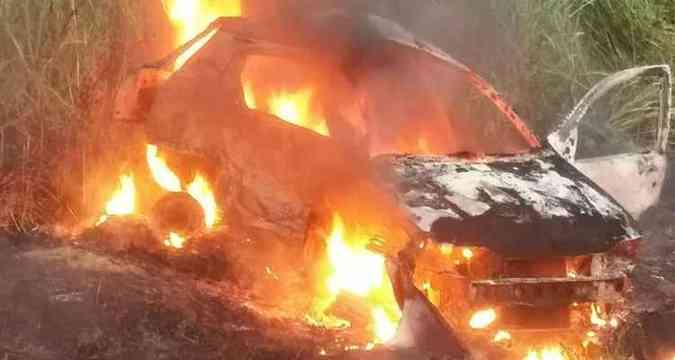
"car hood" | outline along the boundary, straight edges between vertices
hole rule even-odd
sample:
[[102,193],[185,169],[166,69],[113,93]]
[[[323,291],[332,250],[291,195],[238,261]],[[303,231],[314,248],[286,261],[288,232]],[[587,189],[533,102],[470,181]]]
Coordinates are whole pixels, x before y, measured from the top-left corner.
[[386,183],[390,185],[416,225],[438,242],[451,243],[460,246],[477,246],[489,248],[505,257],[523,259],[546,256],[575,256],[609,251],[620,241],[639,238],[635,220],[610,196],[551,149],[546,148],[528,154],[472,158],[457,156],[385,155],[374,160]]

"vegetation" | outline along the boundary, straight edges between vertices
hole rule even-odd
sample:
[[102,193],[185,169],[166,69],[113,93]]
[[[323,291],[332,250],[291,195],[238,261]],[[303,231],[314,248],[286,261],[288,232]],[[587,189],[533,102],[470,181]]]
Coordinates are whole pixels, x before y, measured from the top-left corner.
[[[675,65],[675,2],[668,0],[541,0],[537,1],[512,1],[507,5],[510,11],[503,12],[510,17],[503,17],[504,24],[516,24],[518,42],[521,53],[517,73],[520,78],[514,82],[519,88],[512,91],[518,94],[528,94],[529,98],[516,100],[527,113],[527,117],[535,120],[540,132],[547,130],[553,121],[552,116],[560,116],[571,109],[574,104],[594,83],[610,73],[635,66],[661,64]],[[616,102],[628,108],[616,112],[634,116],[620,116],[610,121],[615,126],[627,129],[635,129],[644,122],[652,119],[655,97],[651,93],[629,91]],[[651,99],[650,111],[630,111],[645,105],[645,99]]]
[[[0,228],[25,231],[64,215],[77,218],[76,202],[85,200],[87,182],[100,182],[103,175],[92,170],[91,164],[105,157],[103,149],[111,147],[108,134],[105,118],[113,91],[125,73],[126,48],[138,35],[134,20],[139,17],[134,0],[0,0],[0,152],[0,202],[4,205],[0,213]],[[513,1],[492,0],[481,3],[480,13],[493,8],[495,22],[489,26],[502,26],[515,36],[516,60],[511,64],[483,70],[514,103],[517,110],[533,121],[541,134],[549,128],[555,117],[568,110],[594,82],[611,72],[636,65],[663,63],[675,64],[675,3],[671,0],[561,0]],[[635,130],[646,119],[629,110],[614,118],[613,125]],[[623,101],[624,106],[637,107],[637,101]],[[628,93],[623,99],[639,99],[634,93]],[[72,192],[73,184],[78,184],[78,191]],[[496,55],[496,62],[504,58]]]

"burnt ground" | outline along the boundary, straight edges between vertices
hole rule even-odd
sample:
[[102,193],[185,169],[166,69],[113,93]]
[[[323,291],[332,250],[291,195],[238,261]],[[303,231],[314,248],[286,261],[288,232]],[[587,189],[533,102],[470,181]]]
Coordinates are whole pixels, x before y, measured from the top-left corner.
[[[65,243],[46,237],[24,235],[19,237],[0,236],[0,359],[278,359],[319,359],[319,351],[327,348],[329,353],[344,347],[346,342],[341,334],[307,326],[297,314],[290,316],[276,309],[275,302],[292,303],[294,290],[280,291],[275,283],[283,273],[269,275],[269,282],[247,272],[246,267],[251,260],[244,257],[226,256],[219,262],[197,257],[187,262],[134,250],[95,246],[85,243]],[[634,313],[616,333],[616,359],[633,352],[636,359],[660,359],[675,353],[675,176],[673,162],[660,205],[646,213],[640,221],[645,237],[638,264],[633,274],[632,306]],[[424,358],[417,354],[397,354],[374,352],[368,358]],[[365,358],[364,354],[350,353],[350,358]],[[215,272],[204,264],[215,264],[219,270]],[[232,254],[234,249],[222,249],[224,254]],[[306,286],[299,279],[298,289]],[[328,358],[344,358],[339,354]],[[237,248],[242,245],[231,241]]]
[[1,239],[0,245],[0,359],[183,359],[293,359],[306,358],[327,335],[296,322],[275,320],[247,306],[247,302],[229,282],[196,279],[194,275],[174,271],[159,263],[67,246],[35,241],[17,246],[7,239]]
[[[164,245],[139,247],[137,241],[114,243],[106,238],[110,229],[107,224],[66,243],[41,236],[0,237],[0,360],[29,359],[302,359],[327,358],[332,359],[355,358],[355,351],[344,352],[345,347],[358,337],[349,330],[332,331],[310,326],[304,321],[309,289],[301,273],[278,267],[269,270],[256,264],[272,263],[265,258],[281,257],[269,244],[244,237],[219,241],[206,238],[203,246],[167,252]],[[379,359],[425,359],[419,354],[392,354],[383,349],[376,349],[364,356]],[[134,225],[121,222],[122,229],[133,229],[127,237],[146,238],[142,232],[133,230]]]

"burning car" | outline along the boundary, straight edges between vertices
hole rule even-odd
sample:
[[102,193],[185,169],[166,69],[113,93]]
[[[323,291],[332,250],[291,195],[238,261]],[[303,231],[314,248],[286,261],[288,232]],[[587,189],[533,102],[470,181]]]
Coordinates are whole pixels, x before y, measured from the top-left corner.
[[[335,11],[295,20],[222,18],[162,61],[144,67],[126,82],[117,100],[116,117],[142,123],[149,142],[178,155],[188,153],[211,165],[216,203],[225,210],[225,221],[264,228],[290,243],[301,244],[311,263],[319,252],[334,248],[337,254],[349,254],[334,237],[337,212],[370,224],[380,221],[370,235],[380,239],[363,241],[358,246],[380,255],[358,257],[365,263],[377,263],[360,274],[383,272],[386,257],[400,265],[390,276],[393,294],[406,317],[405,302],[412,296],[405,281],[412,281],[454,328],[471,331],[568,328],[579,321],[574,312],[582,308],[599,318],[621,299],[639,232],[631,212],[637,215],[656,199],[665,175],[665,149],[669,131],[670,73],[668,66],[641,67],[615,74],[598,84],[547,139],[541,142],[492,86],[463,64],[391,22],[373,15],[355,19]],[[647,152],[575,161],[579,122],[593,102],[615,86],[643,75],[660,77],[662,103],[653,148]],[[629,176],[649,186],[638,186],[643,201],[636,207],[612,181]],[[395,204],[355,191],[345,184],[371,182]],[[350,198],[349,206],[320,205],[325,196]],[[394,310],[376,307],[372,315],[398,320]],[[368,284],[362,291],[351,289],[353,293],[369,293]],[[384,331],[383,341],[396,332]]]

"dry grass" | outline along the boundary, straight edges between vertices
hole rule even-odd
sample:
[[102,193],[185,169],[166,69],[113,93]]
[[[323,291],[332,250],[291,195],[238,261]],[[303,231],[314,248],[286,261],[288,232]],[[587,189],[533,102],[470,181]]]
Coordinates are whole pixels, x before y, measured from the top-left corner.
[[82,172],[73,172],[75,162],[81,162],[89,148],[83,138],[91,133],[92,110],[103,105],[119,78],[122,51],[114,52],[129,34],[130,24],[133,20],[132,1],[74,0],[0,0],[0,111],[0,202],[4,205],[0,217],[0,228],[15,231],[27,231],[67,215],[74,216],[76,206],[67,209],[65,198],[69,196],[64,186],[74,181],[73,177],[82,176]]
[[[514,101],[517,108],[525,109],[526,117],[534,120],[542,134],[552,127],[556,120],[570,109],[596,81],[613,72],[640,65],[669,64],[675,68],[675,2],[668,0],[641,0],[621,1],[599,0],[544,0],[540,1],[515,1],[503,4],[512,10],[511,17],[504,21],[516,23],[521,51],[521,63],[513,73],[518,78],[512,82],[517,88],[512,92],[530,95]],[[653,87],[647,86],[641,89],[623,90],[612,101],[616,115],[611,124],[620,130],[635,133],[644,131],[645,124],[653,120],[655,93]],[[512,89],[504,88],[507,93]]]

